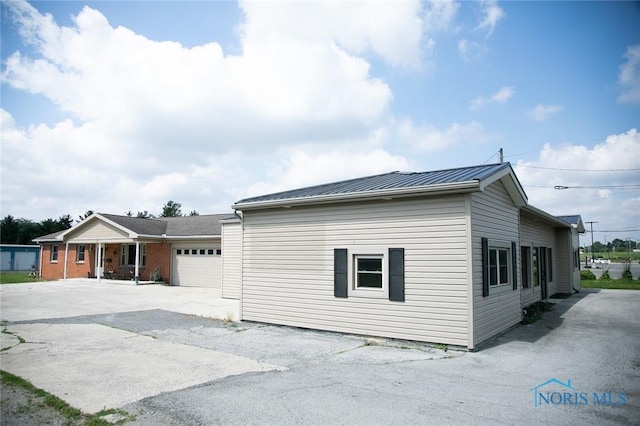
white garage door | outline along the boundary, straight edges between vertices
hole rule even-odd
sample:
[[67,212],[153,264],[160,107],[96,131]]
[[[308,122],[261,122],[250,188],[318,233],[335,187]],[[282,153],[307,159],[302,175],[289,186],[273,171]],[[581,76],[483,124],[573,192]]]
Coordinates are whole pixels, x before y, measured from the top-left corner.
[[221,291],[222,278],[221,269],[221,253],[219,248],[213,247],[194,247],[192,248],[174,248],[173,285],[201,287],[215,288]]

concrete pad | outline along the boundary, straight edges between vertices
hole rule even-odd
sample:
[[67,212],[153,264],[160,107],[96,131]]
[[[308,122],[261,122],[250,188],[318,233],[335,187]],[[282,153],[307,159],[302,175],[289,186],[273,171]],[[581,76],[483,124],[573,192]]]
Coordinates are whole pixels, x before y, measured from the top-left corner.
[[157,309],[221,319],[239,320],[239,300],[218,298],[216,290],[206,288],[154,285],[134,286],[111,284],[107,281],[85,280],[59,280],[61,281],[42,282],[0,286],[0,301],[1,308],[0,319],[11,322],[48,318],[56,318]]
[[[116,408],[135,401],[164,392],[174,391],[228,377],[247,373],[280,370],[284,368],[221,352],[157,339],[96,324],[12,324],[6,330],[14,335],[3,333],[2,348],[12,346],[0,353],[1,368],[25,379],[87,413],[94,413],[105,408]],[[14,345],[18,335],[26,342]]]

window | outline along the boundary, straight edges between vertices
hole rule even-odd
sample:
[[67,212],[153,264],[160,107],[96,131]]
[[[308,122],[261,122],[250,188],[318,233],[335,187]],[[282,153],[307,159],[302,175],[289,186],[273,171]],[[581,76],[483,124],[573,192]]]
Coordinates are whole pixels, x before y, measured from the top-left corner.
[[204,255],[206,254],[206,250],[204,249],[200,249],[199,253],[200,255]]
[[59,246],[55,245],[51,245],[50,250],[50,262],[57,262],[58,260],[58,250]]
[[[136,244],[123,244],[121,248],[121,266],[131,266],[135,265]],[[139,244],[139,266],[146,266],[146,244]]]
[[394,302],[404,302],[405,298],[404,285],[405,276],[404,263],[404,248],[361,248],[354,249],[338,248],[334,249],[334,296],[341,298],[357,297],[386,298]]
[[191,252],[192,255],[196,255],[198,254],[198,250],[196,249],[192,249]]
[[176,253],[177,255],[181,255],[182,254],[182,250],[181,249],[177,249]]
[[76,263],[84,263],[85,259],[85,245],[77,245],[76,250]]
[[505,248],[489,248],[489,286],[495,286],[509,284],[509,250]]
[[521,246],[522,266],[522,271],[521,269],[522,277],[522,288],[530,288],[531,280],[531,247],[525,246]]
[[210,255],[214,255],[214,250],[212,249],[208,249],[207,254]]
[[354,255],[354,270],[355,272],[354,287],[356,289],[364,288],[383,289],[383,256],[379,255]]
[[580,269],[579,268],[580,264],[579,257],[579,252],[578,250],[574,250],[573,253],[573,266],[574,270]]

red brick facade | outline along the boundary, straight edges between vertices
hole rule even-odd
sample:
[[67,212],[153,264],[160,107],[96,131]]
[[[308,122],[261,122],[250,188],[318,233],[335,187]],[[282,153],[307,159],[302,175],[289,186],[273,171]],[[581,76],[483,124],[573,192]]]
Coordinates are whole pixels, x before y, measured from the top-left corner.
[[[159,243],[146,243],[146,261],[144,266],[140,265],[139,274],[139,279],[146,282],[157,267],[159,269],[161,279],[166,282],[170,282],[171,274],[171,244],[166,242]],[[95,258],[96,244],[91,244],[84,245],[84,260],[78,257],[78,244],[69,244],[67,260],[67,278],[80,278],[95,277]],[[64,279],[65,253],[65,244],[43,244],[41,271],[42,278],[49,280]],[[104,245],[104,271],[110,271],[117,272],[121,270],[122,244],[118,243]],[[52,250],[53,246],[57,247],[57,255],[55,259],[52,258]]]

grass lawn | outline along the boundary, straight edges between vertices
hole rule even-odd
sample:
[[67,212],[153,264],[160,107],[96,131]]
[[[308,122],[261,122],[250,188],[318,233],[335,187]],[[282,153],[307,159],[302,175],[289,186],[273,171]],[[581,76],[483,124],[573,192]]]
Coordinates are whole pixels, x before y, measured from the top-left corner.
[[640,280],[630,280],[614,279],[612,280],[582,280],[581,283],[583,288],[618,289],[623,289],[640,290]]
[[2,272],[0,275],[0,284],[6,284],[25,283],[41,281],[43,280],[40,278],[33,278],[29,277],[29,272]]

